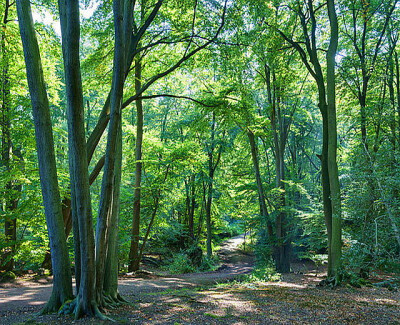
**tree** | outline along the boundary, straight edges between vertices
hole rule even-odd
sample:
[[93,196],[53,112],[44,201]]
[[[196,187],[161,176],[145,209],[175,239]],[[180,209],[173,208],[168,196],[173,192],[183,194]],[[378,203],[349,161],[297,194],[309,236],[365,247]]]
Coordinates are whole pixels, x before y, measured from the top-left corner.
[[320,59],[318,54],[317,33],[317,15],[318,11],[321,7],[314,5],[312,1],[307,1],[303,7],[300,3],[296,3],[291,9],[297,17],[300,23],[301,33],[299,42],[281,30],[277,30],[281,37],[297,51],[304,65],[315,80],[318,90],[318,106],[322,116],[323,126],[323,137],[322,152],[320,156],[321,162],[323,197],[324,213],[326,226],[328,234],[328,277],[336,278],[339,270],[341,254],[341,216],[339,186],[336,157],[337,143],[335,104],[334,87],[334,65],[332,65],[332,55],[335,56],[337,45],[337,21],[333,3],[328,2],[328,12],[330,23],[330,41],[326,60],[327,66],[327,75],[325,79]]
[[41,62],[39,50],[34,28],[30,4],[29,0],[17,0],[17,10],[21,36],[23,46],[34,120],[36,141],[39,164],[39,168],[44,206],[50,241],[50,246],[52,253],[52,264],[54,277],[52,294],[43,312],[53,312],[58,310],[60,306],[73,297],[72,290],[71,272],[64,230],[61,207],[61,202],[58,185],[52,128],[49,106]]

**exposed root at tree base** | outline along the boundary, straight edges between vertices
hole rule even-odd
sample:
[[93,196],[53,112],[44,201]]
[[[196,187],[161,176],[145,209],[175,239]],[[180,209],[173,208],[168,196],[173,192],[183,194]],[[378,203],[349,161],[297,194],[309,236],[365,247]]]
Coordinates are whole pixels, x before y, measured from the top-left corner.
[[324,279],[317,284],[317,286],[325,287],[323,286],[332,287],[330,288],[338,287],[341,283],[341,281],[338,276],[335,276]]
[[86,316],[93,317],[97,318],[101,320],[105,320],[114,322],[114,320],[106,316],[101,312],[97,303],[93,301],[88,304],[81,300],[80,301],[79,296],[73,300],[63,305],[58,312],[60,314],[69,315],[73,315],[76,320]]
[[70,302],[71,302],[73,297],[68,298],[70,299],[64,299],[62,302],[60,297],[53,292],[50,298],[43,309],[38,312],[38,315],[44,315],[58,312],[64,305]]

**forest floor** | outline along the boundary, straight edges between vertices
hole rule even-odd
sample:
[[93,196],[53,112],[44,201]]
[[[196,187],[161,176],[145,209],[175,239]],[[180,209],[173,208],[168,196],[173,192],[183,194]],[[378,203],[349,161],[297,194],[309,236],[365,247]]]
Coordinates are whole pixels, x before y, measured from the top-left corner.
[[275,324],[400,324],[400,293],[391,291],[385,288],[371,287],[356,288],[348,287],[341,287],[334,289],[315,286],[323,279],[324,273],[315,269],[311,263],[294,263],[292,273],[283,275],[280,282],[253,283],[230,281],[252,271],[253,257],[238,248],[243,241],[243,236],[238,236],[224,242],[219,251],[222,266],[216,271],[173,276],[169,275],[161,276],[145,273],[140,277],[121,277],[119,284],[120,292],[131,304],[110,311],[106,314],[115,321],[114,323],[92,319],[83,319],[75,322],[72,317],[53,315],[35,316],[51,294],[51,285],[46,278],[35,281],[24,279],[20,279],[12,283],[0,283],[0,324],[114,324]]

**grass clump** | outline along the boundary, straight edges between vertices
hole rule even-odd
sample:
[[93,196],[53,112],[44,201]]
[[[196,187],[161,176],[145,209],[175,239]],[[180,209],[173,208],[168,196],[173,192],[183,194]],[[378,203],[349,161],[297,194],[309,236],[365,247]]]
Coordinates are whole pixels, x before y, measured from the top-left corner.
[[251,273],[244,276],[242,280],[242,282],[247,282],[251,283],[258,282],[267,282],[272,281],[276,282],[281,280],[281,274],[276,271],[274,267],[268,264],[266,265],[261,265],[256,267]]

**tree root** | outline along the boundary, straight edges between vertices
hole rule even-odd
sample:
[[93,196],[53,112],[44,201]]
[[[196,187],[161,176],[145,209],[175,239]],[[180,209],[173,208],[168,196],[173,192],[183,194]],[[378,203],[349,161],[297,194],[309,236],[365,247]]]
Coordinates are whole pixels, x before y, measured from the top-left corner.
[[73,314],[76,320],[81,318],[85,316],[94,317],[103,320],[114,322],[114,320],[106,316],[101,312],[97,303],[93,301],[89,303],[89,306],[79,299],[79,296],[73,300],[65,304],[59,309],[58,313],[61,315],[71,315]]
[[60,301],[63,300],[57,294],[53,292],[50,298],[43,309],[42,309],[36,314],[39,316],[58,312],[60,308],[72,301],[73,296],[68,299],[64,299],[64,301]]
[[326,286],[332,288],[338,287],[341,283],[341,281],[338,276],[332,276],[334,277],[330,277],[323,280],[318,283],[317,286],[321,286],[322,287]]

